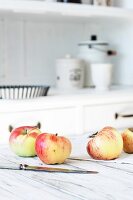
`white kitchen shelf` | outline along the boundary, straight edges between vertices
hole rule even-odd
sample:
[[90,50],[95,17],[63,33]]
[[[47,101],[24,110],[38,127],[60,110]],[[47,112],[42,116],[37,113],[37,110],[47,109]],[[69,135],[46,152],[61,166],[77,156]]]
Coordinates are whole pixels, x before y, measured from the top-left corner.
[[70,19],[68,20],[77,19],[79,20],[98,17],[109,17],[118,18],[132,19],[133,17],[133,10],[126,9],[113,7],[94,6],[90,5],[80,4],[74,4],[66,3],[68,4],[62,3],[49,3],[42,1],[34,1],[14,0],[0,0],[0,15],[1,15],[5,14],[14,16],[18,15],[25,16],[30,16],[37,15],[44,19],[59,19],[61,20],[65,18]]

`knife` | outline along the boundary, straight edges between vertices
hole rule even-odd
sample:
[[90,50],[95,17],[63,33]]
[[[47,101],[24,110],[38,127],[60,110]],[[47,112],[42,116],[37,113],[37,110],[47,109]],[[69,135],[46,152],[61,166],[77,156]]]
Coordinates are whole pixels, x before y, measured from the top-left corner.
[[66,173],[71,173],[86,174],[95,174],[99,173],[97,171],[81,170],[70,169],[60,168],[49,167],[37,166],[32,166],[25,164],[19,164],[18,166],[14,167],[12,167],[0,166],[0,169],[15,170],[26,170],[30,171],[47,172],[51,172]]
[[68,158],[70,160],[83,161],[87,161],[101,163],[111,163],[120,164],[124,164],[127,165],[125,164],[132,165],[133,165],[132,163],[123,161],[119,162],[121,161],[109,160],[99,160],[86,158],[72,157]]

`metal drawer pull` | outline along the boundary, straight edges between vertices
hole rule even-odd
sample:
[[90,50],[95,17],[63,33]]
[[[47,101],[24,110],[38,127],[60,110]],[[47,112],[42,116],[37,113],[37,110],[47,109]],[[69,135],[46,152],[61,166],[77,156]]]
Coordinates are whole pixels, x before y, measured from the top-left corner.
[[[11,132],[13,132],[11,131],[15,128],[11,125],[8,126],[8,131]],[[41,129],[41,123],[39,121],[35,126],[40,129]]]
[[118,117],[127,118],[133,117],[133,114],[121,115],[123,114],[115,113],[115,119],[118,119]]

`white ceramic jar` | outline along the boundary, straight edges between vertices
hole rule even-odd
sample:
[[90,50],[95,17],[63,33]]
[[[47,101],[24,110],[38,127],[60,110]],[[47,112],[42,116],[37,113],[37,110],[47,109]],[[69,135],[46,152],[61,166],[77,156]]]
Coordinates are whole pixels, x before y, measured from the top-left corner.
[[82,64],[82,60],[77,58],[73,58],[69,55],[66,55],[65,58],[57,59],[56,62],[56,84],[57,88],[62,89],[75,89],[82,88],[84,85],[84,68]]
[[92,0],[81,0],[81,3],[84,4],[92,4]]
[[91,67],[91,72],[92,80],[94,85],[97,90],[108,90],[110,88],[112,81],[112,69],[113,65],[109,63],[100,63],[98,64],[92,64]]

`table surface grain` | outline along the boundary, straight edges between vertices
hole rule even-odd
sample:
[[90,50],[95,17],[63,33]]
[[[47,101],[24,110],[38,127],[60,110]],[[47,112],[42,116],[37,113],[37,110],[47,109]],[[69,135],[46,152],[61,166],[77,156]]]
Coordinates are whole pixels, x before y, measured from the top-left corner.
[[[116,162],[117,160],[111,162],[105,161],[106,162],[98,161],[98,162],[91,159],[88,161],[79,161],[75,160],[67,159],[65,163],[60,165],[48,166],[51,167],[57,167],[73,169],[79,169],[94,170],[100,172],[97,174],[72,174],[60,173],[38,172],[32,171],[14,170],[10,170],[0,169],[0,200],[37,200],[42,199],[53,200],[57,200],[61,199],[66,200],[133,200],[133,161],[128,163],[120,162]],[[32,165],[47,166],[41,162],[38,157],[30,158],[24,158],[16,156],[10,149],[9,145],[8,144],[0,146],[0,166],[14,166],[20,163]],[[88,156],[85,151],[87,137],[79,136],[71,139],[73,147],[72,156],[77,156],[81,158],[84,156]],[[128,161],[132,160],[133,155],[130,155]],[[129,157],[128,153],[126,156]]]

